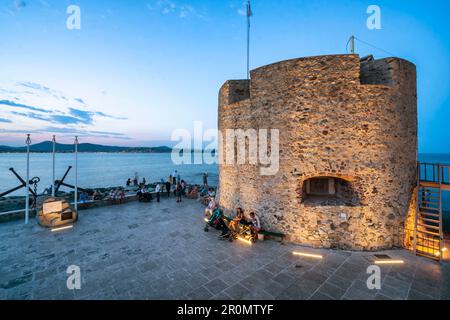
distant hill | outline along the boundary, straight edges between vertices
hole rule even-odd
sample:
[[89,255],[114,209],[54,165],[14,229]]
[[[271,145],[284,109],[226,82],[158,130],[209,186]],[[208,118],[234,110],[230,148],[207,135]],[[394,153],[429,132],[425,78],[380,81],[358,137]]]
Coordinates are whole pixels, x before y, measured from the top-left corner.
[[[157,147],[129,147],[107,146],[87,143],[83,143],[78,145],[78,152],[88,152],[93,153],[97,152],[114,153],[168,153],[173,152],[171,148],[165,146]],[[47,153],[52,152],[53,148],[53,143],[50,141],[47,141],[36,144],[30,146],[30,151],[37,153]],[[59,153],[67,153],[74,152],[74,144],[64,144],[56,143],[56,151]],[[20,147],[0,146],[0,153],[10,153],[15,152],[19,153],[26,152],[26,147]]]

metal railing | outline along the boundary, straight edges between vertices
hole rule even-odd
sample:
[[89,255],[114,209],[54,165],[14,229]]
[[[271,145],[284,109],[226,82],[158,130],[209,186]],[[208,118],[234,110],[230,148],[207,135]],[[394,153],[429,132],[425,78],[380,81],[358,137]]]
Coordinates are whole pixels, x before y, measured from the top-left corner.
[[450,185],[450,165],[433,163],[425,163],[419,162],[418,167],[419,165],[419,178],[421,182],[428,182],[447,185]]

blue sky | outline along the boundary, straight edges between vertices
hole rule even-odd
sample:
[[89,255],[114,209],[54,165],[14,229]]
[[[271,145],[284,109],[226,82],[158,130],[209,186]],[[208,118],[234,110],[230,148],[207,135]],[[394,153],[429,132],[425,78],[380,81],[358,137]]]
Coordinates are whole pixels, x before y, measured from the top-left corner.
[[[2,44],[0,55],[0,144],[23,144],[23,133],[32,132],[35,140],[49,139],[50,133],[57,133],[60,141],[70,141],[75,133],[83,137],[83,141],[123,145],[156,145],[168,141],[173,130],[180,128],[192,129],[194,121],[202,120],[205,128],[217,128],[217,92],[225,80],[245,78],[245,6],[243,0],[84,0],[78,1],[56,0],[0,0],[0,37]],[[420,152],[450,152],[450,139],[447,129],[450,118],[449,100],[450,32],[448,19],[450,2],[433,0],[432,5],[428,2],[411,0],[364,1],[286,0],[252,0],[252,68],[285,59],[313,55],[345,53],[347,40],[351,34],[416,64],[418,72]],[[382,30],[369,30],[366,26],[367,6],[377,4],[382,11]],[[81,30],[66,29],[67,7],[73,3],[81,7]],[[380,58],[391,55],[357,42],[356,52],[362,55],[371,53]]]

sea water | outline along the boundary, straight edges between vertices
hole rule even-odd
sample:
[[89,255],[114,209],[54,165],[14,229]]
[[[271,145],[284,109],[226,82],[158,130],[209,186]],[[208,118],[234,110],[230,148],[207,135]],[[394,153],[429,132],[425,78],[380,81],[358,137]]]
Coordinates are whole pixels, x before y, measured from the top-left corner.
[[[141,182],[144,177],[148,183],[158,182],[162,180],[167,181],[170,174],[177,170],[181,178],[191,184],[202,184],[203,173],[208,172],[208,185],[216,186],[218,181],[218,165],[177,165],[173,164],[170,153],[158,154],[141,153],[137,154],[125,153],[78,153],[78,186],[84,188],[97,188],[125,186],[128,178],[134,179],[136,172]],[[25,181],[26,173],[26,154],[0,154],[0,194],[21,184],[8,168],[13,168]],[[41,180],[38,186],[38,193],[42,192],[51,185],[52,175],[52,154],[44,153],[31,153],[30,158],[30,178],[38,176]],[[75,184],[75,157],[73,153],[56,154],[56,179],[61,179],[69,166],[73,167],[64,182],[73,185]],[[22,189],[10,195],[19,196],[24,194],[26,190]],[[62,192],[69,189],[61,188]]]

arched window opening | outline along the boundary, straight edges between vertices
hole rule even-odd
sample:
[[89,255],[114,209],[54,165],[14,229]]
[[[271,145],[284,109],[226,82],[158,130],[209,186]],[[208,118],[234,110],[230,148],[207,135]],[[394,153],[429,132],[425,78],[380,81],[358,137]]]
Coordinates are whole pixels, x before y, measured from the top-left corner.
[[325,205],[334,206],[341,205],[354,206],[359,203],[357,195],[354,191],[352,184],[348,181],[340,178],[330,177],[313,177],[303,182],[302,202],[305,204],[316,205]]

